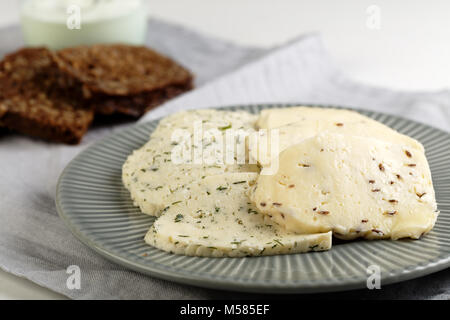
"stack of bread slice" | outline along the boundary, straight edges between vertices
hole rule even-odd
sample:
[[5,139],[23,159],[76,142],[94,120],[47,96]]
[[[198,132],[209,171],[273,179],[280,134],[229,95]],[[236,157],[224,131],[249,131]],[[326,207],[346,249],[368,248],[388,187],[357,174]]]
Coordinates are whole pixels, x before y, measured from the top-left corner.
[[92,121],[95,114],[118,114],[135,117],[139,117],[152,108],[179,94],[191,89],[193,77],[187,70],[170,59],[148,48],[123,45],[95,45],[64,49],[60,51],[52,52],[44,48],[26,48],[6,56],[0,63],[0,126],[21,133],[52,141],[73,144],[79,143]]

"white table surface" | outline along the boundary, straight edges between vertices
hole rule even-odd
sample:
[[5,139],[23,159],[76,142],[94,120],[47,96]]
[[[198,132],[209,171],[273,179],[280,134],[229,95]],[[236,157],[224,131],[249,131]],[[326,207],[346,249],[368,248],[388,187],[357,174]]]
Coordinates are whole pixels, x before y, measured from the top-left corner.
[[[306,32],[319,32],[336,63],[348,74],[356,80],[371,84],[405,90],[438,90],[450,88],[450,17],[450,2],[443,0],[426,1],[352,0],[346,2],[329,0],[308,1],[300,0],[161,0],[149,0],[149,15],[188,26],[211,35],[227,39],[246,45],[271,46],[283,43],[293,37]],[[63,299],[64,297],[30,282],[7,273],[0,270],[0,299]],[[19,23],[18,1],[0,0],[0,27]],[[380,13],[380,29],[374,29],[367,26],[369,15],[367,11],[370,5],[376,5]]]

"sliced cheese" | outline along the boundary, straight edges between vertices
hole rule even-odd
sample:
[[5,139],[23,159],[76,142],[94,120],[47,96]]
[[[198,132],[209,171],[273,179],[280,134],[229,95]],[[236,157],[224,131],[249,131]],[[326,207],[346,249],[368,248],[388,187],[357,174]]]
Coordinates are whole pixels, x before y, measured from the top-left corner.
[[144,239],[148,244],[169,252],[194,256],[225,257],[257,256],[327,250],[331,247],[331,233],[300,235],[286,231],[272,222],[259,212],[250,203],[246,193],[257,177],[257,173],[229,173],[204,178],[190,184],[172,195],[173,203],[167,206],[163,213],[155,222]]
[[259,210],[290,231],[302,233],[314,233],[332,231],[338,238],[349,239],[364,237],[370,239],[388,238],[397,239],[406,237],[418,238],[433,227],[438,215],[430,171],[424,153],[407,145],[395,144],[371,138],[324,132],[286,149],[279,156],[279,171],[273,175],[260,175],[250,195],[251,200]]
[[[303,107],[294,107],[292,108],[270,109],[262,111],[260,116],[257,121],[258,128],[267,130],[260,130],[257,134],[257,139],[251,140],[257,143],[249,144],[249,150],[251,159],[256,161],[263,166],[268,166],[272,163],[272,159],[285,149],[306,139],[314,136],[324,131],[334,132],[342,134],[376,138],[384,141],[406,145],[423,153],[423,146],[417,141],[405,135],[401,134],[381,123],[350,110]],[[278,138],[272,141],[271,134],[271,130],[277,130]],[[271,150],[274,143],[278,144],[275,152]]]
[[[139,206],[142,212],[151,215],[158,216],[167,205],[171,194],[197,179],[204,176],[214,175],[226,172],[255,172],[260,171],[256,165],[234,162],[228,165],[225,157],[225,152],[216,152],[220,139],[225,137],[228,129],[243,130],[252,130],[257,116],[244,112],[239,112],[208,110],[197,110],[193,111],[180,112],[165,118],[161,121],[148,142],[141,148],[133,152],[124,163],[122,173],[122,179],[125,186],[129,191],[136,206]],[[193,137],[187,147],[191,147],[192,157],[189,161],[178,163],[173,162],[172,153],[177,147],[184,146],[185,140],[179,140],[172,141],[171,137],[175,130],[181,130],[186,132],[188,138]],[[213,161],[194,163],[194,128],[200,122],[203,131],[198,144],[202,147],[204,154],[210,155]],[[204,133],[210,129],[216,129],[220,136],[219,140]],[[245,147],[245,140],[235,136],[235,144]]]
[[350,110],[330,108],[317,108],[313,107],[297,106],[298,107],[276,108],[266,109],[262,110],[256,122],[257,129],[268,129],[277,128],[291,123],[300,122],[314,122],[326,119],[334,119],[336,123],[344,121],[350,121],[354,122],[360,120],[367,120],[368,118],[356,112]]

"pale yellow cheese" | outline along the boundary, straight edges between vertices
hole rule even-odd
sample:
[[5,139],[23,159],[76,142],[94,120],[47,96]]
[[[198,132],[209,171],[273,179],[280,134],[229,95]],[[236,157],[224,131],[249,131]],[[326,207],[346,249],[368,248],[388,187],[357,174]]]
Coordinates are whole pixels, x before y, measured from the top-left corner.
[[331,232],[326,233],[303,235],[288,232],[257,211],[255,207],[250,204],[247,192],[257,177],[257,173],[229,173],[204,178],[187,185],[184,189],[174,193],[171,198],[173,202],[167,206],[163,213],[155,222],[144,239],[148,244],[169,252],[194,256],[228,257],[252,256],[284,254],[326,250],[331,247]]
[[315,122],[327,119],[332,119],[337,123],[344,121],[349,121],[354,122],[367,120],[368,118],[356,112],[350,110],[330,108],[319,108],[300,106],[295,107],[277,108],[266,109],[262,110],[256,122],[257,129],[268,129],[277,128],[291,123],[300,122]]
[[[376,138],[384,141],[406,145],[421,152],[424,150],[422,145],[417,141],[405,135],[401,134],[377,121],[364,116],[354,111],[340,109],[301,107],[293,107],[291,108],[271,109],[263,110],[260,115],[257,121],[257,127],[261,129],[269,129],[267,130],[260,130],[257,134],[258,139],[253,140],[255,144],[249,144],[250,157],[263,166],[269,166],[272,162],[272,158],[278,156],[278,154],[290,146],[300,143],[303,140],[314,136],[324,131],[334,132],[342,134]],[[278,134],[278,139],[271,140],[271,130],[276,130]],[[277,152],[273,153],[271,149],[274,143],[278,143]],[[263,143],[260,141],[268,141]]]
[[418,238],[432,228],[438,215],[429,166],[423,152],[408,145],[395,144],[371,138],[325,132],[287,148],[281,153],[279,159],[279,171],[274,175],[260,175],[249,197],[259,210],[290,231],[302,233],[313,233],[333,231],[336,236],[345,239],[363,237],[371,239],[386,238],[398,239],[406,237]]
[[[224,153],[214,153],[218,141],[203,134],[210,129],[215,129],[220,133],[221,137],[225,137],[227,130],[232,129],[253,130],[256,116],[246,112],[219,111],[206,109],[182,112],[177,113],[162,119],[148,142],[141,148],[133,152],[124,163],[122,171],[122,179],[125,187],[129,190],[135,205],[140,207],[142,212],[151,215],[158,216],[166,206],[172,193],[183,188],[188,184],[201,177],[228,172],[259,172],[258,166],[245,163],[237,163],[227,164]],[[191,162],[179,163],[172,163],[172,153],[178,145],[178,141],[172,141],[171,137],[175,130],[185,130],[188,136],[193,135],[195,123],[201,123],[203,132],[200,143],[205,154],[209,154],[217,160],[222,159],[222,163],[207,163],[203,161],[197,164],[193,163],[193,156]],[[236,136],[236,145],[243,144],[245,148],[245,140],[238,141]],[[194,144],[194,138],[190,141]]]

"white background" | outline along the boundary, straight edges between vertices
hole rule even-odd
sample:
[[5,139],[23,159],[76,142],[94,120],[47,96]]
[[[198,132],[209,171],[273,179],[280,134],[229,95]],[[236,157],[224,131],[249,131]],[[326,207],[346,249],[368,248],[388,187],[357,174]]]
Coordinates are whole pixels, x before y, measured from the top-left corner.
[[[450,88],[450,1],[442,0],[425,1],[387,0],[380,1],[354,0],[341,1],[325,0],[306,1],[300,0],[148,0],[150,16],[161,18],[187,26],[208,34],[237,42],[244,45],[271,46],[280,44],[303,33],[319,32],[336,63],[348,74],[356,80],[371,84],[405,90],[438,90]],[[50,299],[63,297],[22,279],[0,271],[0,299]],[[19,1],[0,0],[0,27],[19,22]],[[372,5],[378,6],[381,14],[380,29],[372,29],[367,26],[369,15],[366,10]]]

